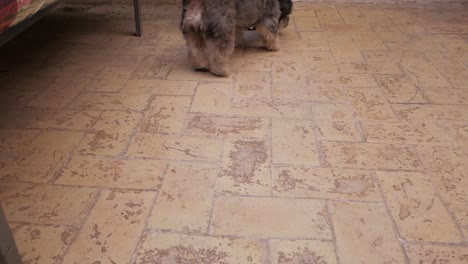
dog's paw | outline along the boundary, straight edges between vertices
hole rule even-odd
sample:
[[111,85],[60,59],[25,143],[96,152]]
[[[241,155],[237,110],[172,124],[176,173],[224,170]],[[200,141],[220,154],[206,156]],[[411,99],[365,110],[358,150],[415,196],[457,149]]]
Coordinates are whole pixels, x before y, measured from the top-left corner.
[[267,50],[271,51],[275,51],[275,52],[280,50],[280,46],[279,43],[275,43],[277,44],[269,45],[267,46]]

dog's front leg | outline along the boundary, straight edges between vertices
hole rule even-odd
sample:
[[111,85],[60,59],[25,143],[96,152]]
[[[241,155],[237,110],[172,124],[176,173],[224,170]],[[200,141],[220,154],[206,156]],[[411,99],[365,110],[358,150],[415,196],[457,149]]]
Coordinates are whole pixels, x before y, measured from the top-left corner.
[[269,50],[274,51],[279,51],[280,49],[279,37],[278,30],[278,23],[273,19],[269,18],[265,18],[265,19],[257,24],[256,27],[257,32],[262,36],[265,47]]
[[220,38],[205,38],[207,47],[205,51],[209,61],[210,65],[210,72],[216,75],[221,76],[229,76],[231,72],[229,64],[230,62],[230,57],[234,51],[235,45],[235,30],[233,26],[232,30]]

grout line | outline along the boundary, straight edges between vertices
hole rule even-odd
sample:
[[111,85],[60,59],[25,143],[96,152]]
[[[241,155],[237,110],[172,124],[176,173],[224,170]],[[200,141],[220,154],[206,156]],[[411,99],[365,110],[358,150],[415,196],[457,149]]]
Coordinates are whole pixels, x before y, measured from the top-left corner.
[[327,221],[329,222],[333,240],[335,255],[337,262],[337,264],[339,264],[343,261],[340,260],[339,249],[337,243],[336,233],[334,228],[334,224],[333,220],[331,216],[330,209],[329,201],[328,200],[325,204],[326,208],[326,213]]
[[226,141],[223,139],[222,143],[220,146],[220,157],[218,163],[218,170],[216,174],[216,179],[214,187],[213,192],[211,207],[209,218],[208,225],[206,229],[206,234],[210,236],[213,217],[215,202],[218,196],[217,191],[219,180],[221,173],[222,168],[222,164],[224,157],[224,149]]
[[148,228],[149,219],[151,218],[152,214],[157,202],[157,200],[161,192],[164,183],[168,175],[168,171],[170,166],[170,162],[167,162],[165,170],[162,175],[163,179],[160,184],[161,187],[157,190],[153,198],[153,200],[149,211],[143,227],[136,241],[135,242],[132,252],[130,256],[130,263],[134,263],[138,246],[142,239]]

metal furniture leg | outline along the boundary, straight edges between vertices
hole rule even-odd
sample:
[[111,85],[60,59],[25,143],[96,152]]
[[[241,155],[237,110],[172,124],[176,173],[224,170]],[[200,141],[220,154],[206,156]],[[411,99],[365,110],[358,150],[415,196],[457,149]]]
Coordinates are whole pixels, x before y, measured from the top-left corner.
[[134,11],[135,21],[136,31],[135,35],[137,36],[141,36],[142,34],[142,25],[141,8],[141,4],[140,0],[133,0],[134,4]]

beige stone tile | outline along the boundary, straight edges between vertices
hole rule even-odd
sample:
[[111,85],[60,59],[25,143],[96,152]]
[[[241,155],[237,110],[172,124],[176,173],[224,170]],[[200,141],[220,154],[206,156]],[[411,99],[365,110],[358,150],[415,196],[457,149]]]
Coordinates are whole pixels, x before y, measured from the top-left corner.
[[382,62],[377,61],[355,62],[348,62],[337,62],[340,72],[345,73],[359,73],[382,74],[401,74],[403,73],[398,64],[394,62],[386,62],[388,61]]
[[6,90],[2,89],[1,91],[0,89],[0,109],[22,109],[26,107],[30,101],[37,97],[39,93],[38,91],[24,90]]
[[32,109],[23,111],[20,114],[14,121],[16,127],[26,128],[55,129],[78,130],[88,130],[99,118],[101,111],[82,111],[76,110],[54,109]]
[[13,233],[16,243],[21,255],[23,263],[44,263],[57,264],[62,263],[63,255],[72,242],[73,239],[77,231],[74,227],[69,227],[54,225],[40,225],[18,224],[13,229]]
[[393,123],[367,123],[365,122],[361,124],[367,141],[373,143],[388,143],[407,144],[430,145],[449,145],[454,143],[448,130],[444,126],[434,123],[409,123],[405,122]]
[[402,103],[397,105],[392,105],[393,110],[394,110],[397,117],[401,119],[406,121],[417,122],[421,122],[421,120],[436,122],[443,121],[468,121],[468,106],[464,105],[432,105],[410,104],[403,105]]
[[186,160],[211,161],[218,161],[221,149],[221,140],[191,137],[183,137],[159,135],[143,133],[139,133],[135,137],[128,150],[126,155],[133,157],[139,157],[165,159]]
[[205,83],[199,85],[192,103],[190,111],[193,112],[199,112],[215,114],[225,114],[229,113],[231,106],[231,99],[233,91],[231,84],[213,83]]
[[93,206],[97,193],[97,189],[68,187],[48,185],[38,185],[23,190],[10,197],[2,202],[2,206],[9,220],[13,222],[22,222],[42,224],[53,224],[76,225],[80,224],[85,218],[89,209]]
[[[387,213],[384,206],[380,205],[341,203],[336,202],[330,206],[330,213],[334,228],[338,255],[338,259],[344,260],[348,263],[406,263],[400,244],[394,232],[390,218]],[[359,254],[354,253],[359,252]]]
[[305,40],[318,41],[352,41],[351,35],[347,33],[327,32],[321,32],[317,31],[315,32],[300,32],[301,38],[301,39]]
[[401,75],[380,75],[376,77],[383,89],[384,94],[388,101],[392,103],[397,103],[424,102],[424,99],[421,100],[421,95],[416,87],[409,78]]
[[134,72],[132,77],[136,79],[165,79],[169,72],[173,66],[173,63],[165,61],[160,60],[157,56],[147,56],[136,68]]
[[146,108],[150,100],[150,95],[121,94],[97,93],[83,93],[77,97],[75,101],[71,104],[71,108],[77,109],[88,110],[134,110],[140,111]]
[[403,51],[391,51],[377,50],[379,51],[371,50],[362,51],[364,56],[367,61],[383,61],[400,62],[401,59],[403,55]]
[[170,72],[167,78],[168,80],[187,81],[201,81],[205,82],[228,83],[233,83],[234,81],[233,74],[229,77],[225,78],[221,78],[212,74],[209,72],[200,71],[196,71],[189,65],[176,65]]
[[307,121],[284,120],[278,119],[274,119],[272,122],[272,162],[278,164],[303,165],[314,165],[312,166],[320,165],[319,155],[315,141],[314,126],[313,122]]
[[300,56],[293,56],[289,57],[286,57],[282,60],[273,61],[271,75],[273,84],[282,83],[296,83],[305,80],[307,73],[306,64],[302,60]]
[[187,124],[184,130],[185,134],[191,135],[225,137],[238,137],[261,138],[265,138],[269,133],[270,122],[267,118],[245,117],[212,116],[208,116],[196,114],[190,114],[188,118]]
[[329,42],[330,49],[333,53],[334,57],[337,61],[359,61],[363,60],[362,57],[360,48],[355,44],[351,42]]
[[329,8],[331,9],[323,10],[317,10],[316,12],[318,19],[321,24],[343,24],[343,21],[340,15],[337,10],[333,8],[334,9]]
[[468,234],[468,205],[464,204],[454,204],[449,206],[450,210],[454,216],[454,217],[465,236],[465,238]]
[[11,162],[7,163],[5,167],[0,172],[0,178],[4,180],[26,181],[29,182],[44,183],[49,181],[55,174],[68,160],[69,156],[76,145],[78,144],[82,137],[82,133],[76,132],[54,131],[46,131],[41,134],[28,146]]
[[[19,195],[22,192],[26,189],[31,187],[34,185],[29,183],[13,182],[1,182],[0,189],[0,201],[2,201],[13,196]],[[2,164],[4,160],[2,156],[0,159],[0,169],[2,168]]]
[[0,152],[20,152],[27,148],[39,134],[40,132],[39,130],[25,129],[0,129]]
[[351,6],[337,6],[337,9],[346,24],[366,24],[367,22],[364,15],[361,12],[357,7]]
[[153,99],[150,108],[150,110],[146,113],[140,128],[141,132],[166,133],[179,133],[182,131],[187,113],[189,109],[191,101],[191,97],[181,96],[158,96]]
[[110,263],[128,263],[131,259],[134,247],[145,225],[145,221],[148,215],[155,196],[154,192],[129,191],[109,190],[103,190],[100,195],[94,207],[64,258],[64,263],[81,263],[85,262],[90,263],[106,259]]
[[164,230],[172,230],[193,233],[205,233],[208,228],[210,218],[212,202],[214,195],[218,171],[218,164],[172,163],[169,168],[164,182],[156,201],[156,204],[148,221],[148,228]]
[[[293,50],[317,51],[327,51],[329,50],[327,42],[323,41],[311,40],[306,39],[284,40],[280,35],[280,42],[282,47]],[[311,33],[313,32],[309,32],[307,33]]]
[[379,89],[363,88],[356,88],[354,89],[349,89],[348,92],[350,98],[355,111],[358,118],[364,120],[376,120],[380,121],[389,120],[396,120],[395,115],[383,92]]
[[146,94],[169,95],[181,95],[190,96],[194,94],[197,83],[196,81],[178,81],[147,79],[132,79],[127,81],[123,88],[121,92],[125,93]]
[[372,88],[379,87],[373,76],[369,74],[328,74],[324,73],[320,74],[313,73],[308,75],[306,80],[306,84],[312,86],[311,89],[315,86],[328,87],[337,87],[360,88]]
[[461,151],[445,146],[419,146],[418,149],[422,161],[434,185],[441,195],[445,202],[464,204],[468,203],[468,194],[466,190],[468,187],[468,178],[466,177],[468,170],[468,156],[461,153]]
[[335,199],[348,200],[371,201],[381,201],[381,199],[378,188],[373,179],[373,173],[368,171],[344,169],[316,168],[286,167],[274,167],[272,171],[273,188],[273,195],[281,197],[304,198],[316,198]]
[[236,84],[234,87],[234,95],[241,97],[271,97],[271,76],[269,72],[249,71],[239,71]]
[[345,87],[337,87],[333,85],[324,86],[320,86],[303,84],[274,84],[273,87],[273,97],[276,99],[303,100],[313,101],[320,102],[325,102],[344,103],[348,101],[347,91]]
[[317,200],[289,200],[273,198],[247,197],[221,196],[215,202],[213,214],[213,218],[210,232],[215,235],[233,235],[240,236],[296,238],[300,238],[331,239],[331,230],[326,218],[326,211],[325,202]]
[[[463,62],[463,59],[460,58],[460,56],[454,55],[448,52],[428,52],[427,55],[429,59],[439,72],[451,83],[453,87],[458,88],[464,89],[468,88],[468,76],[467,72],[468,68]],[[468,59],[467,55],[464,59]]]
[[320,29],[319,22],[317,18],[314,13],[314,15],[300,16],[295,16],[294,19],[295,24],[297,29],[300,31],[319,31]]
[[31,101],[29,102],[28,106],[44,108],[62,108],[68,105],[81,91],[85,89],[86,85],[90,82],[90,78],[80,78],[62,77],[64,78],[57,79],[56,82],[49,86],[46,90],[41,93]]
[[231,66],[233,70],[244,71],[270,71],[272,68],[273,59],[257,59],[243,56],[243,57],[236,58],[232,58],[231,62]]
[[410,170],[422,170],[423,168],[416,151],[413,147],[405,145],[385,144],[361,143],[329,142],[322,142],[322,146],[324,157],[332,166],[369,169]]
[[361,49],[361,50],[376,51],[385,51],[387,50],[386,43],[383,43],[375,32],[367,31],[362,31],[360,32],[351,32],[352,35],[355,42]]
[[259,117],[282,118],[309,119],[312,115],[311,106],[312,104],[308,102],[292,101],[287,101],[267,99],[234,99],[231,112],[232,114],[240,116]]
[[333,243],[326,241],[298,240],[275,240],[269,240],[270,250],[270,259],[272,264],[305,263],[319,263],[336,264],[337,262],[335,251],[335,247]]
[[323,31],[330,32],[347,33],[363,31],[368,31],[372,30],[370,25],[364,24],[320,24],[321,28]]
[[217,185],[217,192],[234,194],[255,195],[266,196],[270,195],[270,173],[271,155],[269,145],[263,140],[253,140],[237,139],[239,140],[225,142],[224,146],[222,164]]
[[402,59],[401,66],[416,85],[424,87],[446,87],[450,85],[448,82],[434,66],[428,60],[417,55],[410,54],[410,55],[405,54]]
[[114,111],[107,111],[102,114],[100,118],[81,142],[77,150],[78,153],[85,155],[93,155],[116,156],[120,155],[126,148],[130,140],[130,138],[134,130],[142,118],[142,114],[138,112],[134,112],[126,111],[128,112]]
[[139,264],[160,263],[190,263],[195,261],[198,263],[244,263],[249,264],[264,263],[265,259],[264,255],[266,250],[266,246],[263,241],[239,238],[229,238],[202,236],[190,236],[177,234],[161,233],[145,233],[137,248],[134,261]]
[[86,88],[88,91],[107,92],[116,92],[120,91],[130,77],[134,69],[134,68],[123,66],[106,66],[99,74],[96,78],[89,83]]
[[468,89],[459,89],[447,88],[433,87],[423,88],[423,93],[428,102],[432,104],[461,104],[468,105]]
[[337,73],[338,69],[332,54],[331,52],[311,51],[304,51],[302,55],[302,59],[304,62],[303,66],[307,71],[315,73],[318,72],[330,72]]
[[313,107],[314,116],[313,117],[316,130],[317,136],[323,139],[341,141],[361,141],[362,138],[353,118],[353,112],[352,108],[346,105],[328,104],[315,104]]
[[462,124],[452,124],[450,127],[451,130],[459,146],[464,150],[465,154],[468,154],[468,125]]
[[410,40],[408,36],[397,27],[393,25],[376,25],[378,26],[373,26],[373,28],[379,36],[384,42],[399,41],[408,41]]
[[103,158],[99,158],[87,156],[74,156],[64,169],[61,175],[54,183],[77,186],[85,186],[107,188],[113,188],[146,189],[159,190],[167,166],[167,162],[152,160],[130,160]]
[[378,172],[377,174],[386,200],[395,221],[402,236],[408,240],[442,242],[459,242],[463,241],[463,237],[458,230],[450,215],[440,199],[436,196],[430,179],[420,172]]
[[462,264],[466,262],[466,257],[468,254],[468,248],[460,246],[453,246],[431,245],[406,245],[406,249],[408,256],[410,264],[423,263],[443,263],[458,264]]

